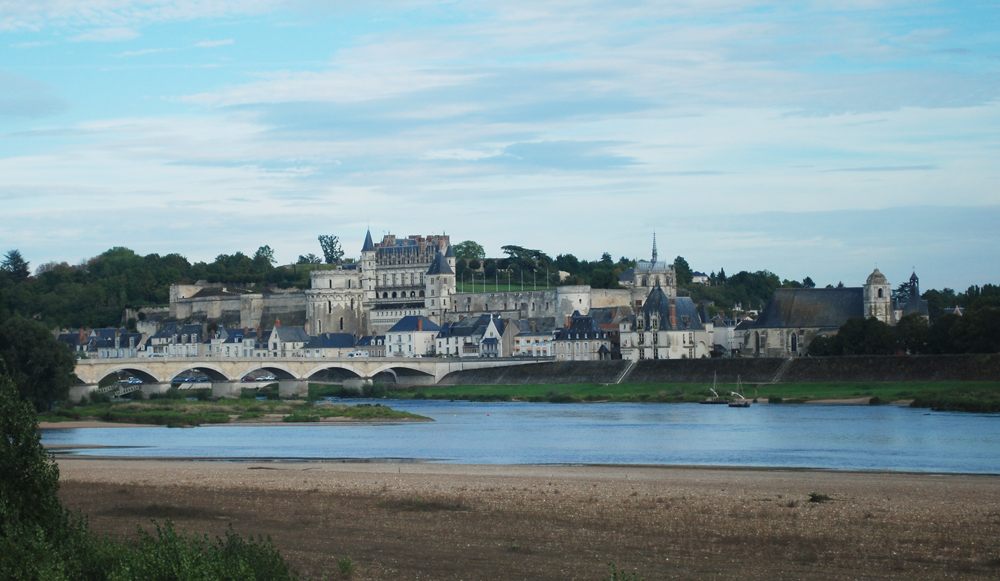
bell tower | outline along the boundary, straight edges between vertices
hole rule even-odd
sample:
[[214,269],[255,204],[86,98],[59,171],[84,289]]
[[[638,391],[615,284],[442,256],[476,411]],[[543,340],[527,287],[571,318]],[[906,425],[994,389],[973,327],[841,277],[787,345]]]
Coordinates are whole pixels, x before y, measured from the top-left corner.
[[886,277],[876,268],[867,279],[863,288],[864,292],[864,313],[866,318],[875,318],[890,325],[895,324],[891,299],[891,288]]

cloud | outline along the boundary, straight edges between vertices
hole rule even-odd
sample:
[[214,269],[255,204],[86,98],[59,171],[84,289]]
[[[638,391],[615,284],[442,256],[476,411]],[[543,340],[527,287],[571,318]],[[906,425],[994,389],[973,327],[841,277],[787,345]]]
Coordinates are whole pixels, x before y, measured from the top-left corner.
[[61,113],[68,109],[68,103],[54,95],[53,89],[46,83],[17,74],[0,71],[0,117],[27,118],[36,118],[49,116]]
[[234,39],[225,39],[227,40],[209,41],[203,41],[199,42],[194,45],[195,47],[208,48],[229,45],[234,43]]
[[859,167],[843,168],[823,170],[827,172],[889,172],[912,171],[929,171],[939,169],[936,165],[911,165],[909,166],[893,166],[871,167]]
[[501,154],[485,158],[479,161],[518,166],[529,166],[568,170],[595,170],[621,167],[635,164],[634,158],[607,153],[607,150],[617,144],[610,142],[544,141],[516,143],[506,146]]
[[72,37],[70,40],[74,42],[116,42],[130,40],[138,37],[139,33],[130,28],[122,27],[113,27],[109,28],[103,28],[97,29]]
[[138,56],[162,52],[166,52],[171,51],[176,49],[168,48],[157,48],[153,49],[143,49],[135,51],[125,51],[119,54],[118,57]]
[[289,5],[283,0],[74,0],[0,0],[0,30],[37,30],[48,27],[77,26],[117,27],[208,18],[214,18],[265,13]]

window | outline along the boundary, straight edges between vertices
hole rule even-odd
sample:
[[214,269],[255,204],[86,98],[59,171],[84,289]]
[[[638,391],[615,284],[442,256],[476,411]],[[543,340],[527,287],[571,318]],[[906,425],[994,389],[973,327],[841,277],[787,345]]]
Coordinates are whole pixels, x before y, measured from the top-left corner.
[[882,288],[879,288],[877,292],[877,297],[879,298],[883,298],[884,296],[884,292]]
[[344,329],[344,318],[342,317],[340,317],[339,322],[339,330],[343,331]]

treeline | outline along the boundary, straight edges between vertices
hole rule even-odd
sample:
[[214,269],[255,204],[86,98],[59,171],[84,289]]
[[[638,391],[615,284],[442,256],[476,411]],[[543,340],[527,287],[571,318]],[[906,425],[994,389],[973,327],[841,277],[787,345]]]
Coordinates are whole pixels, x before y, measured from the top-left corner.
[[930,323],[917,312],[904,317],[893,327],[874,318],[853,318],[848,320],[834,336],[818,336],[809,344],[808,353],[813,356],[928,354],[1000,353],[1000,309],[984,303],[979,306],[970,307],[963,315],[947,314]]
[[31,277],[28,265],[18,253],[13,257],[16,263],[11,263],[11,250],[0,270],[0,307],[9,315],[19,315],[40,320],[50,327],[105,327],[121,325],[123,309],[169,304],[169,285],[204,280],[217,283],[247,283],[251,285],[309,288],[309,271],[318,267],[314,265],[297,265],[275,268],[273,254],[269,247],[263,246],[251,257],[240,252],[219,255],[212,263],[200,262],[193,264],[179,254],[141,256],[126,248],[113,248],[80,264],[56,263],[42,264]]

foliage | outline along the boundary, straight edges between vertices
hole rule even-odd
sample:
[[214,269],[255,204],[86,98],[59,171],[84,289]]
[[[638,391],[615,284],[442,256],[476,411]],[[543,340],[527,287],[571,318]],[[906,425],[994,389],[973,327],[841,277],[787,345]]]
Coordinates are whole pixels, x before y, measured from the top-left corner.
[[296,264],[300,265],[311,264],[322,264],[322,259],[314,254],[310,253],[306,255],[300,255],[297,260]]
[[169,521],[163,527],[156,525],[156,536],[140,531],[137,543],[121,543],[105,538],[99,538],[88,530],[87,521],[64,510],[58,498],[59,472],[53,458],[41,445],[35,414],[30,405],[20,399],[12,380],[0,368],[0,579],[121,581],[195,579],[240,580],[279,580],[296,578],[269,540],[246,541],[230,529],[225,538],[210,543],[207,538],[176,533]]
[[339,558],[337,562],[338,570],[342,576],[346,577],[350,577],[354,573],[355,567],[353,562],[350,556],[344,555]]
[[22,398],[31,403],[38,412],[47,409],[56,402],[65,400],[68,396],[69,389],[74,383],[75,358],[69,348],[56,340],[43,324],[20,317],[12,317],[0,325],[0,358],[5,362],[7,369]]
[[608,563],[611,573],[610,577],[607,578],[603,581],[642,581],[638,576],[637,572],[629,573],[618,571],[616,567],[613,563]]
[[897,349],[897,344],[894,330],[887,324],[873,317],[867,319],[858,317],[849,319],[832,339],[814,340],[810,345],[808,350],[809,354],[815,356],[832,355],[836,356],[851,355],[887,355],[895,353]]
[[673,264],[677,278],[677,284],[681,287],[686,287],[690,286],[693,280],[693,272],[688,263],[682,256],[677,256],[675,259]]
[[13,282],[16,283],[28,278],[30,274],[29,263],[25,261],[19,250],[14,249],[7,252],[2,263],[0,263],[0,271]]
[[[468,260],[477,259],[484,259],[486,255],[484,248],[473,240],[467,240],[451,246],[457,258],[463,258]],[[475,269],[479,267],[471,267]]]
[[329,235],[320,235],[318,238],[326,264],[340,264],[344,256],[344,252],[341,247],[337,236]]

